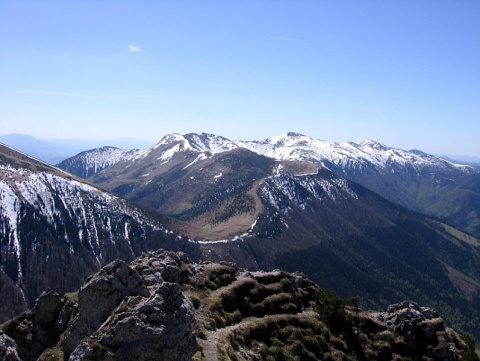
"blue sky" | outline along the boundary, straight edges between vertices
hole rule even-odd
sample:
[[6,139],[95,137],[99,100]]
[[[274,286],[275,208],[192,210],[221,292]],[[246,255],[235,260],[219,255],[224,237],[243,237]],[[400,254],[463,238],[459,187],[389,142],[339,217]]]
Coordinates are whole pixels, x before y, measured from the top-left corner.
[[292,131],[331,141],[359,141],[373,139],[389,145],[406,149],[416,148],[433,153],[480,156],[480,1],[340,1],[159,1],[85,0],[39,1],[1,0],[0,5],[0,134],[22,133],[41,138],[103,139],[132,137],[156,142],[168,133],[208,132],[243,140],[261,139]]

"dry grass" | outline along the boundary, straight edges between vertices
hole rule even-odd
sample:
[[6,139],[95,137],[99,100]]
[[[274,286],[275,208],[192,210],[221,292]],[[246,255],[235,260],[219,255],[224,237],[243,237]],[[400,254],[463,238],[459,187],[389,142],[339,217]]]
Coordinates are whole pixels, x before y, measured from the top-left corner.
[[461,231],[445,224],[441,223],[439,224],[443,227],[445,231],[454,237],[464,242],[473,246],[480,246],[480,240]]
[[[187,234],[194,235],[196,239],[212,241],[227,239],[232,239],[236,236],[248,232],[252,225],[263,211],[263,206],[261,201],[257,195],[257,190],[261,180],[259,180],[254,182],[251,189],[246,193],[254,200],[254,207],[249,212],[237,214],[223,222],[217,223],[212,223],[212,212],[205,213],[191,222],[191,228],[187,230]],[[223,206],[228,205],[228,200],[227,200]],[[215,212],[220,211],[217,208]]]
[[283,174],[296,175],[309,174],[316,173],[319,167],[319,164],[309,162],[301,161],[283,161],[277,163],[281,163],[284,167],[279,172]]
[[68,292],[70,293],[65,293],[64,296],[65,301],[70,301],[76,303],[78,303],[78,292]]
[[453,284],[468,300],[473,301],[473,297],[476,293],[480,292],[480,282],[470,277],[444,263],[442,263],[447,270],[447,274],[450,280]]
[[39,356],[38,361],[63,361],[64,359],[64,354],[63,349],[59,347],[55,347],[55,348],[48,349],[46,350]]
[[226,359],[238,361],[251,358],[246,358],[248,352],[257,354],[255,359],[270,360],[319,360],[329,347],[328,342],[330,335],[324,324],[316,317],[306,317],[303,315],[275,315],[250,320],[242,326],[235,329],[235,332],[230,332],[228,336],[228,347],[224,347],[222,351],[227,358]]

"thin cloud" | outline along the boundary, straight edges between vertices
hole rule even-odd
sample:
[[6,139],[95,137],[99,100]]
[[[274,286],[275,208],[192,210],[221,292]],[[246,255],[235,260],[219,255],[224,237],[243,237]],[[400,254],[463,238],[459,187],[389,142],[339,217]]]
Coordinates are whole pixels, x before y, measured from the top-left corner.
[[274,40],[285,41],[300,42],[304,42],[307,40],[291,38],[283,37],[270,36],[269,38]]
[[128,51],[131,52],[139,52],[141,50],[139,46],[132,44],[130,44],[128,48]]
[[88,94],[76,93],[61,91],[44,90],[36,89],[15,89],[11,91],[8,92],[12,94],[36,95],[59,96],[85,98],[101,98],[104,96],[98,95]]
[[244,48],[245,47],[249,46],[256,42],[255,38],[254,40],[252,40],[244,44]]
[[5,92],[6,94],[17,95],[36,95],[43,96],[66,97],[83,98],[108,100],[109,99],[155,99],[163,97],[161,94],[150,94],[146,95],[140,94],[118,94],[86,93],[81,93],[62,91],[51,90],[33,89],[15,89]]

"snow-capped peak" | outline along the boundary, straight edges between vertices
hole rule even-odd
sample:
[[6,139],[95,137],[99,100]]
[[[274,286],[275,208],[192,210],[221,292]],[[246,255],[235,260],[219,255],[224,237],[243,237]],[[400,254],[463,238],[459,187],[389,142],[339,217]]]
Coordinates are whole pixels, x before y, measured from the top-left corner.
[[271,144],[275,146],[279,146],[283,145],[292,144],[299,141],[300,140],[304,140],[304,138],[311,139],[310,137],[307,137],[301,134],[293,132],[289,132],[283,134],[266,139],[260,142],[261,143],[267,144]]
[[91,150],[82,152],[75,156],[65,160],[58,165],[62,169],[81,177],[86,178],[108,167],[125,160],[128,160],[142,153],[143,151],[135,149],[129,149],[125,150],[109,146],[105,146],[100,148],[96,148]]
[[190,143],[192,147],[201,152],[209,152],[213,154],[220,153],[234,149],[239,147],[238,142],[235,142],[223,137],[212,134],[206,133],[190,133],[184,136]]
[[273,137],[258,141],[233,141],[221,136],[207,133],[191,133],[184,135],[174,133],[167,135],[156,145],[133,159],[142,158],[161,146],[165,146],[165,154],[160,157],[164,163],[172,158],[176,152],[184,152],[188,150],[202,154],[203,159],[216,154],[239,148],[245,148],[258,154],[284,161],[307,161],[321,164],[332,170],[340,168],[344,169],[348,167],[361,169],[368,166],[372,166],[384,170],[393,165],[402,166],[410,165],[416,168],[428,166],[444,167],[449,166],[464,171],[465,167],[448,162],[440,158],[417,151],[408,151],[389,147],[377,141],[367,140],[359,143],[349,142],[331,142],[314,138],[293,132],[289,132]]
[[155,145],[147,150],[146,152],[149,152],[154,150],[162,146],[168,145],[179,144],[180,142],[182,150],[183,149],[189,149],[187,148],[193,149],[189,142],[184,135],[183,135],[176,133],[170,133],[163,137],[160,142],[159,142]]
[[161,146],[159,145],[169,144],[180,141],[185,141],[185,137],[183,135],[176,133],[171,133],[164,136],[159,143],[157,143],[156,147]]
[[[371,148],[379,150],[387,150],[388,148],[387,146],[381,143],[374,140],[366,140],[358,144],[361,146]],[[354,142],[353,144],[355,144]]]

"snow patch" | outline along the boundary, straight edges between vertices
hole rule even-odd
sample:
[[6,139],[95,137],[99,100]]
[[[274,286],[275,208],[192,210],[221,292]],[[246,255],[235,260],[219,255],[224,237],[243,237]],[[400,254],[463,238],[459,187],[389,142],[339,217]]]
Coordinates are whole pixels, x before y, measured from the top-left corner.
[[[124,219],[130,219],[142,224],[152,230],[159,230],[163,228],[153,220],[145,217],[142,213],[128,206],[124,200],[79,181],[65,178],[58,175],[45,172],[34,172],[21,168],[16,169],[10,166],[0,166],[0,246],[5,254],[13,253],[18,261],[18,281],[22,280],[23,272],[19,261],[26,250],[22,249],[23,242],[18,231],[19,227],[24,221],[21,210],[26,209],[32,209],[34,218],[45,220],[58,229],[59,225],[67,219],[74,222],[75,231],[71,232],[65,227],[61,226],[63,230],[63,238],[69,250],[73,253],[73,241],[76,239],[89,244],[92,254],[98,263],[102,263],[101,243],[108,240],[114,243],[113,229],[118,229]],[[32,245],[32,250],[39,246],[34,239]],[[128,240],[128,230],[127,226],[125,233]]]
[[193,161],[186,165],[183,169],[186,169],[199,161],[204,160],[209,158],[203,153],[200,153]]
[[289,212],[292,204],[296,205],[303,210],[307,209],[307,205],[313,198],[322,201],[328,199],[335,201],[340,198],[351,197],[358,200],[358,197],[354,190],[350,187],[348,181],[342,178],[338,178],[326,179],[310,175],[291,176],[285,175],[275,175],[266,178],[259,188],[262,196],[266,201],[284,214]]

